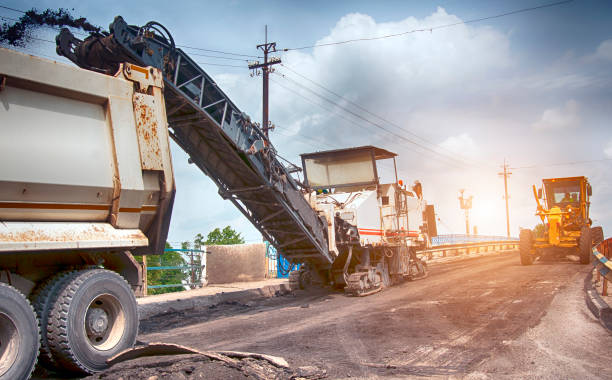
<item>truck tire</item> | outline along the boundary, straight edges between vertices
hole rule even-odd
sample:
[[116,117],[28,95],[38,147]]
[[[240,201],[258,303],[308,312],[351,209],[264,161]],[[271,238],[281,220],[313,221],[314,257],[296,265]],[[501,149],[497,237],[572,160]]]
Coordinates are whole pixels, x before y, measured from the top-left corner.
[[40,344],[39,363],[51,369],[59,369],[56,362],[53,357],[49,348],[47,336],[48,324],[51,308],[56,300],[61,289],[74,271],[66,271],[55,275],[45,281],[36,288],[30,297],[34,309],[38,320],[40,332]]
[[582,227],[578,245],[580,261],[581,264],[588,264],[591,262],[592,250],[593,246],[592,241],[591,229],[587,226]]
[[526,229],[522,229],[519,236],[520,238],[519,250],[520,254],[520,260],[522,265],[531,265],[533,262],[533,256],[530,251],[533,245],[533,234],[531,230]]
[[120,352],[133,346],[138,330],[138,316],[136,302],[133,292],[125,280],[115,272],[103,269],[91,269],[73,272],[63,285],[51,309],[48,325],[47,337],[49,348],[54,358],[64,371],[79,373],[94,373],[108,368],[106,360]]
[[592,244],[594,248],[596,246],[598,245],[602,242],[604,241],[604,235],[603,230],[601,226],[591,227]]
[[0,283],[0,380],[28,379],[33,370],[37,360],[39,345],[39,331],[35,313],[30,303],[18,290],[4,283]]

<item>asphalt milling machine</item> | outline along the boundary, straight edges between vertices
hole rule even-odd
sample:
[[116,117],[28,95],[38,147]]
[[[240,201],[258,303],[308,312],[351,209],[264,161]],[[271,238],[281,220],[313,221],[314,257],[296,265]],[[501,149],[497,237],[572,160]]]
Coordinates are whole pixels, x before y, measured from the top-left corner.
[[[585,176],[574,177],[543,179],[543,186],[538,189],[533,185],[533,192],[537,205],[536,215],[540,217],[543,224],[542,236],[536,236],[532,230],[524,229],[520,230],[520,260],[522,265],[531,265],[537,257],[563,256],[577,254],[581,264],[589,264],[592,256],[591,249],[602,241],[604,237],[602,227],[592,227],[592,221],[589,216],[590,206],[589,198],[592,194],[592,187]],[[540,201],[544,200],[544,206]]]
[[171,138],[189,154],[189,159],[215,182],[222,197],[231,201],[274,247],[292,263],[303,263],[301,269],[290,276],[291,285],[301,288],[312,283],[329,284],[346,289],[350,295],[368,295],[403,279],[425,277],[426,265],[416,256],[416,250],[429,245],[429,236],[435,234],[434,208],[424,202],[420,183],[409,189],[396,183],[380,184],[376,162],[385,159],[395,159],[395,153],[369,146],[302,155],[305,179],[303,184],[292,177],[288,169],[279,162],[275,148],[257,125],[231,101],[208,75],[184,52],[177,47],[169,31],[158,22],[150,22],[141,27],[129,25],[118,15],[110,26],[108,33],[93,33],[83,41],[78,39],[66,28],[56,37],[58,54],[65,56],[82,68],[114,76],[122,62],[158,68],[163,72],[167,120]]

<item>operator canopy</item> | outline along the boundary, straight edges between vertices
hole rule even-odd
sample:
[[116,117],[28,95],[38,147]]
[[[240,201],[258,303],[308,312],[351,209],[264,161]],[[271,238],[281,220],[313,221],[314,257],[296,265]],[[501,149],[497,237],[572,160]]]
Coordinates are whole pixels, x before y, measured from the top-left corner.
[[332,150],[303,154],[301,155],[305,176],[305,181],[308,186],[314,189],[318,189],[335,187],[366,186],[378,184],[378,175],[376,165],[376,161],[386,159],[396,158],[397,154],[384,149],[372,146],[362,146],[353,148]]

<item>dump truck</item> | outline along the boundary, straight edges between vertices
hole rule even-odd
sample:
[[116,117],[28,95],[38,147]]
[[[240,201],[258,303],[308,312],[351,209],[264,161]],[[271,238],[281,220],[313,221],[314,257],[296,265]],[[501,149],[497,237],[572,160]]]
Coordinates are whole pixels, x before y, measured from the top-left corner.
[[[240,110],[203,69],[177,46],[165,26],[153,21],[141,26],[130,25],[117,16],[107,32],[97,32],[80,41],[66,28],[56,37],[57,52],[74,62],[78,68],[8,50],[0,49],[0,160],[0,325],[0,379],[28,378],[36,362],[65,372],[92,373],[106,369],[108,358],[133,345],[139,327],[135,296],[143,293],[143,268],[132,255],[162,254],[167,237],[175,190],[169,144],[170,137],[188,155],[188,159],[217,185],[220,196],[232,202],[269,242],[291,262],[305,264],[291,279],[298,287],[313,282],[336,285],[355,295],[368,295],[399,279],[425,277],[425,265],[416,257],[415,250],[426,246],[435,229],[434,209],[423,200],[420,183],[409,189],[398,181],[391,184],[379,184],[376,161],[395,157],[395,153],[369,146],[335,152],[319,152],[303,156],[307,178],[303,184],[280,161],[276,150],[262,129]],[[357,169],[367,181],[345,181],[333,176],[319,183],[320,159],[347,173]]]
[[590,264],[592,247],[600,243],[604,237],[602,227],[591,227],[593,221],[589,218],[590,204],[589,198],[592,194],[592,187],[585,176],[573,177],[542,179],[542,187],[537,189],[533,184],[533,192],[537,205],[536,215],[540,217],[543,224],[543,236],[535,237],[533,230],[525,229],[520,230],[520,260],[522,265],[531,265],[535,258],[542,256],[561,256],[576,254],[582,264]]
[[5,49],[0,49],[0,136],[0,375],[1,379],[17,379],[27,377],[33,368],[40,347],[40,362],[67,371],[88,373],[106,369],[106,359],[133,345],[138,331],[138,317],[135,296],[143,293],[142,267],[131,254],[161,254],[165,246],[175,190],[165,110],[162,73],[158,68],[121,64],[114,76],[106,75],[53,62]]

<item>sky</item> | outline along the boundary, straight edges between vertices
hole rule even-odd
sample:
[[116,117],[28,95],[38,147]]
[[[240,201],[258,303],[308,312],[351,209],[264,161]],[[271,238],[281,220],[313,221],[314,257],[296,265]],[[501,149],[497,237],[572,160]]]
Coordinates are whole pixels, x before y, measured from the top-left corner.
[[[439,233],[465,233],[464,215],[457,199],[460,188],[474,197],[469,221],[484,235],[506,235],[504,180],[499,174],[505,159],[512,173],[508,180],[511,234],[518,237],[519,227],[531,228],[538,222],[531,186],[551,177],[587,176],[592,184],[591,215],[593,222],[612,234],[612,132],[612,1],[583,0],[467,24],[461,22],[549,3],[553,1],[263,1],[212,1],[148,2],[16,1],[0,0],[0,5],[22,10],[68,7],[74,15],[87,17],[92,23],[106,27],[119,14],[130,24],[142,25],[153,19],[168,27],[178,45],[258,56],[256,45],[264,41],[264,26],[268,25],[268,40],[276,43],[282,63],[270,77],[270,118],[277,127],[270,138],[281,156],[297,164],[301,153],[371,144],[398,153],[398,174],[405,183],[422,182],[425,199],[436,207]],[[172,150],[177,190],[169,237],[174,244],[228,225],[242,233],[248,243],[261,241],[261,236],[230,202],[221,199],[213,182],[187,162],[187,156],[173,143]],[[239,108],[256,120],[261,120],[261,77],[250,75],[245,57],[184,48],[217,82]],[[33,39],[23,51],[60,61],[53,43]],[[296,50],[292,48],[399,33],[417,29],[428,30],[384,39]],[[34,36],[52,41],[57,31],[42,27]],[[20,13],[0,8],[1,17],[18,18]],[[444,29],[436,26],[459,23]]]

